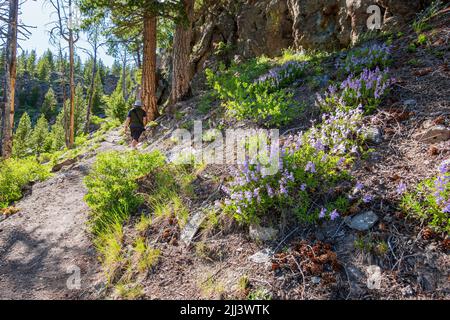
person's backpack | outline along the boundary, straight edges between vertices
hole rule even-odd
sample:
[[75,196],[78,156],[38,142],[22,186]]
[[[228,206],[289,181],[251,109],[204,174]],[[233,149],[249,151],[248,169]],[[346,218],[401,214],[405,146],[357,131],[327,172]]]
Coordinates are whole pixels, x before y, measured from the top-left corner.
[[143,121],[143,117],[140,116],[138,110],[138,108],[133,108],[131,112],[131,114],[135,116],[135,118],[137,121],[138,122],[132,120],[134,120],[132,117],[130,125],[133,124],[139,124],[141,127],[145,127]]

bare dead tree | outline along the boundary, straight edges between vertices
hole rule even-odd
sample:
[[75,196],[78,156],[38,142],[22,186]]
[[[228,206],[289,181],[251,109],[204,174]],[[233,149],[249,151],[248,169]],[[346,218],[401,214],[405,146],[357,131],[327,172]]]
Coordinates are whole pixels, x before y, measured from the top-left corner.
[[[5,78],[4,83],[4,93],[1,117],[2,131],[0,152],[3,157],[6,158],[10,157],[12,153],[13,133],[15,105],[15,84],[16,80],[17,58],[18,27],[19,5],[19,0],[9,0],[9,9],[7,21],[8,29],[6,36]],[[2,19],[6,19],[3,16]]]
[[90,122],[93,105],[94,92],[95,88],[95,79],[97,72],[98,50],[107,43],[102,41],[102,37],[101,33],[102,23],[91,25],[87,28],[87,35],[88,41],[91,47],[90,50],[88,50],[81,48],[84,51],[89,55],[92,60],[92,70],[91,74],[89,94],[88,103],[86,114],[86,121],[84,130],[87,134],[89,131]]
[[54,25],[50,32],[51,37],[55,40],[58,36],[68,43],[69,51],[69,82],[70,92],[69,129],[68,148],[72,148],[74,146],[75,132],[75,121],[74,117],[75,109],[75,84],[74,75],[75,71],[74,69],[75,45],[78,41],[80,37],[79,35],[79,31],[76,27],[76,17],[74,17],[74,9],[72,0],[47,0],[53,8],[58,20],[52,23]]

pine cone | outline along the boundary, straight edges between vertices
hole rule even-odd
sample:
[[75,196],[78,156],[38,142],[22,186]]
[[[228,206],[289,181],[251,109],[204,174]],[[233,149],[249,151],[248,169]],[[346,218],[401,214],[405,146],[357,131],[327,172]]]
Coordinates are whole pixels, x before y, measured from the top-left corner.
[[425,228],[422,234],[423,239],[425,240],[429,240],[433,238],[435,234],[431,228]]

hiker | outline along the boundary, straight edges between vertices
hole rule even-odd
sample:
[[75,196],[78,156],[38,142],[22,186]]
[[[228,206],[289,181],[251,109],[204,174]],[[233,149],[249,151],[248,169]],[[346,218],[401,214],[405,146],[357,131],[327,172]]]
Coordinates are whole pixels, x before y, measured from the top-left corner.
[[125,133],[127,133],[129,127],[130,128],[132,140],[131,146],[135,150],[139,142],[140,137],[145,130],[145,127],[147,123],[146,112],[142,108],[142,102],[138,99],[134,104],[134,108],[129,111],[125,125]]

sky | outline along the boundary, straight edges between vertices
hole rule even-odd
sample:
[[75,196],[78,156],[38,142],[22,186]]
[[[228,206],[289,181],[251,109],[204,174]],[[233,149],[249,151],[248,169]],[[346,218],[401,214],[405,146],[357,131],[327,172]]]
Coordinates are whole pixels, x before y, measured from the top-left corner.
[[[44,4],[44,0],[26,0],[21,7],[21,15],[19,19],[21,20],[23,24],[35,27],[28,30],[32,33],[28,40],[20,40],[19,44],[22,49],[30,51],[34,49],[36,50],[38,56],[48,49],[49,49],[56,54],[58,50],[49,43],[49,30],[51,29],[50,22],[55,20],[55,16],[52,13],[52,9],[50,5]],[[99,48],[99,57],[106,65],[111,66],[114,61],[114,57],[108,56],[104,48]],[[77,42],[77,46],[89,49],[90,47],[85,40],[86,36],[82,33],[79,42]],[[81,50],[76,52],[84,61],[89,56]]]

